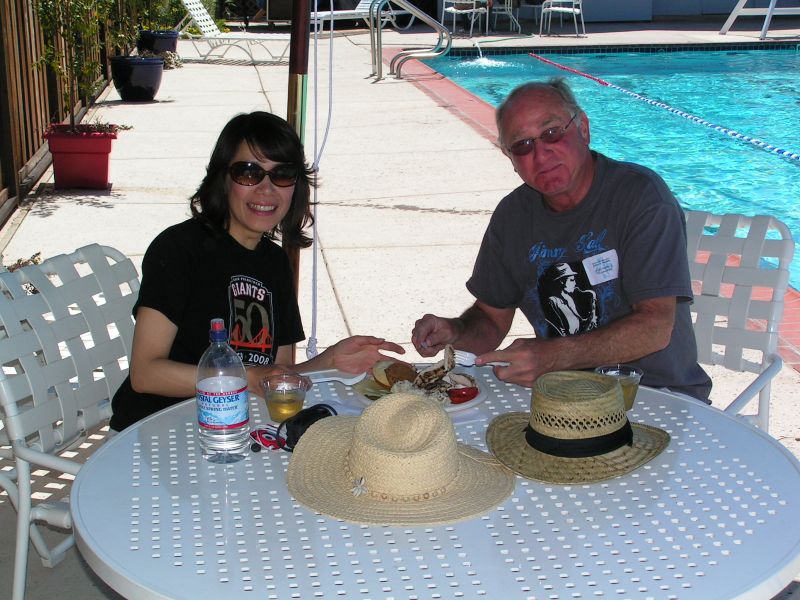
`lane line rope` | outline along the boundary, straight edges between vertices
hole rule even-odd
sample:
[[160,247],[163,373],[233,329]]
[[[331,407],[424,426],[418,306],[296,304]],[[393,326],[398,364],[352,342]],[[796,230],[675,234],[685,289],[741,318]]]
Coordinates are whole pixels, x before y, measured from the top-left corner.
[[616,89],[636,99],[662,109],[698,124],[703,125],[728,137],[749,143],[761,149],[796,162],[800,164],[800,153],[781,148],[735,130],[712,123],[700,117],[673,107],[665,103],[651,99],[602,79],[547,59],[534,53],[528,53],[534,58],[559,69],[579,75],[594,81],[598,84]]

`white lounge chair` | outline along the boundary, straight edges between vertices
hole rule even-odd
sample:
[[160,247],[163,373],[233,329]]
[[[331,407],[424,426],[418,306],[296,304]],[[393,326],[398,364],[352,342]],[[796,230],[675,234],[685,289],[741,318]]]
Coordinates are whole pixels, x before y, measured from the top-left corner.
[[716,215],[699,211],[687,211],[687,246],[691,277],[695,293],[692,308],[699,363],[723,366],[734,371],[756,373],[757,377],[725,408],[726,412],[737,414],[754,399],[758,397],[756,414],[743,416],[751,423],[768,432],[769,419],[770,381],[781,370],[782,360],[777,354],[778,329],[782,316],[794,246],[791,233],[784,223],[770,216],[749,217],[737,214]]
[[[369,21],[369,12],[373,0],[360,0],[357,6],[353,9],[333,10],[325,11],[311,12],[310,21],[313,27],[318,30],[323,26],[325,21],[344,20],[358,20],[362,19],[368,23]],[[392,7],[389,2],[381,12],[380,27],[390,24],[397,29],[406,29],[411,26],[414,20],[414,16],[406,10],[397,9]],[[396,20],[396,16],[411,15],[408,23],[401,27]],[[331,4],[335,1],[331,0]]]
[[[69,457],[69,451],[83,445],[89,434],[111,416],[111,398],[127,375],[133,337],[134,323],[131,311],[138,295],[139,281],[133,262],[113,248],[92,244],[67,255],[55,256],[38,265],[28,265],[12,272],[0,271],[0,425],[0,457],[13,463],[13,468],[0,470],[0,489],[5,490],[18,513],[12,599],[21,600],[24,595],[30,541],[47,567],[56,565],[75,541],[70,534],[54,546],[48,546],[40,530],[42,521],[53,527],[71,529],[70,505],[65,501],[38,501],[31,487],[32,469],[75,475],[82,465]],[[0,596],[7,598],[9,582],[0,583]],[[3,543],[11,543],[7,533]]]
[[[181,0],[188,13],[188,21],[180,31],[190,39],[201,60],[218,59],[223,58],[231,48],[236,48],[246,53],[252,62],[287,63],[290,41],[290,34],[262,33],[224,33],[220,31],[215,22],[206,9],[201,0]],[[201,36],[189,34],[186,30],[192,24],[200,30]],[[257,58],[253,51],[258,47],[267,54],[265,58]]]

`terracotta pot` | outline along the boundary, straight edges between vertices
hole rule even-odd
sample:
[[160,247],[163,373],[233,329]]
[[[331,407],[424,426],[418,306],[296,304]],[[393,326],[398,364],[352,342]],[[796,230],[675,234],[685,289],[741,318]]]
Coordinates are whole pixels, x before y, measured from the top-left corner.
[[118,135],[114,132],[76,133],[65,131],[68,126],[54,126],[45,134],[53,159],[53,167],[55,179],[55,187],[60,189],[71,188],[107,189],[109,184],[109,164],[112,141]]

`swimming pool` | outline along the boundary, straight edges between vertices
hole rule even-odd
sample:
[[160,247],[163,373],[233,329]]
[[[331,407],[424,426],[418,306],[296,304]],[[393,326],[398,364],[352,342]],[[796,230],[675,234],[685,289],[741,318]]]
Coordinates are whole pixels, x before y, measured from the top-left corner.
[[[662,175],[685,208],[719,213],[772,214],[787,224],[797,244],[790,279],[793,288],[800,289],[800,261],[797,247],[800,240],[800,161],[765,151],[746,141],[737,140],[577,74],[558,69],[526,54],[493,54],[482,58],[449,56],[428,61],[429,66],[495,107],[514,87],[527,81],[558,76],[565,77],[591,121],[593,148],[612,157],[647,165]],[[731,129],[795,153],[800,153],[800,50],[761,50],[757,51],[692,51],[649,53],[627,53],[545,54],[547,59]]]

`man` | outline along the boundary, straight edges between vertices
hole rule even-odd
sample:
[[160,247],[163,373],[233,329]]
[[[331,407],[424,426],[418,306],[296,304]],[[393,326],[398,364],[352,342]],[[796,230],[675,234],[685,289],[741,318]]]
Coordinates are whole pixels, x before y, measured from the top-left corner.
[[[496,360],[511,363],[494,371],[500,379],[530,387],[541,374],[557,370],[590,368],[610,363],[632,363],[644,370],[642,384],[670,389],[707,401],[712,381],[697,363],[697,354],[689,308],[692,296],[688,267],[683,210],[661,178],[649,169],[635,164],[617,162],[591,150],[589,120],[562,79],[525,84],[514,90],[496,111],[500,145],[524,183],[501,201],[491,218],[467,287],[477,300],[459,318],[444,318],[428,314],[416,322],[411,339],[421,356],[434,356],[447,344],[479,354],[477,365]],[[582,290],[583,304],[572,303],[576,314],[573,326],[559,329],[552,321],[557,295],[565,306],[569,305],[562,294],[566,284],[553,288],[563,274],[571,274],[570,290]],[[519,339],[503,350],[495,350],[508,333],[518,307],[533,326],[537,338]]]

